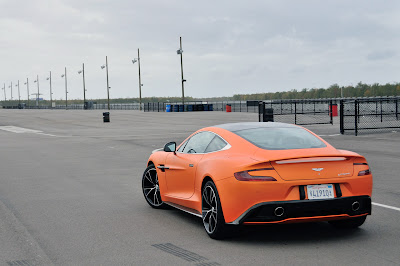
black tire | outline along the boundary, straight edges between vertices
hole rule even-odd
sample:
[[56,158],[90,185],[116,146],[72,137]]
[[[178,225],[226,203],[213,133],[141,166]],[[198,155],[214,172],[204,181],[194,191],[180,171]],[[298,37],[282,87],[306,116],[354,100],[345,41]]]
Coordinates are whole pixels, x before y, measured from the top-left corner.
[[158,177],[157,172],[155,166],[151,164],[146,169],[143,174],[142,181],[142,191],[147,203],[152,207],[158,209],[162,209],[166,207],[166,204],[162,201],[159,188]]
[[356,228],[364,224],[365,221],[367,216],[366,215],[364,216],[341,220],[329,221],[329,223],[333,226],[337,228],[348,229]]
[[227,225],[225,222],[221,205],[219,195],[217,189],[215,185],[212,181],[208,181],[204,186],[202,192],[202,218],[204,227],[206,231],[210,238],[215,239],[222,239],[226,237],[230,234],[230,230],[231,226]]

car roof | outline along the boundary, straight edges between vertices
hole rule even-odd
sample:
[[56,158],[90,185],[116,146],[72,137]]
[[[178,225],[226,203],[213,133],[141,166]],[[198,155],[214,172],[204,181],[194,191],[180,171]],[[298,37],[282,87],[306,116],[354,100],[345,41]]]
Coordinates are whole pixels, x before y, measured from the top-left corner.
[[275,122],[242,122],[240,123],[231,123],[216,125],[214,127],[220,128],[233,132],[241,130],[251,129],[260,128],[299,128],[298,126],[290,124]]

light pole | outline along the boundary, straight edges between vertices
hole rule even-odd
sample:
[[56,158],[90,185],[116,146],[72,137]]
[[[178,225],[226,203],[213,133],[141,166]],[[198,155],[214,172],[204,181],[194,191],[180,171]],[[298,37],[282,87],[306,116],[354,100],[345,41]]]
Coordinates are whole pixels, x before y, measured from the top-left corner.
[[18,103],[20,106],[20,92],[19,81],[18,79],[18,83],[14,86],[18,87]]
[[28,108],[30,106],[29,91],[29,82],[27,77],[27,81],[23,84],[27,85],[27,94],[28,100],[27,98],[28,102]]
[[4,97],[5,101],[7,101],[6,94],[6,86],[4,82],[4,87],[2,88],[4,92]]
[[49,77],[46,78],[46,80],[49,80],[50,88],[50,109],[52,109],[52,93],[53,95],[52,90],[52,83],[51,70],[50,73]]
[[[181,76],[182,92],[182,103],[184,106],[184,82],[186,82],[185,78],[184,80],[183,71],[183,58],[182,41],[182,37],[180,37],[180,48],[181,49],[177,50],[177,54],[180,55],[181,63]],[[183,109],[184,111],[184,108]]]
[[33,83],[37,83],[37,90],[38,88],[37,97],[37,105],[39,109],[40,104],[39,100],[40,102],[39,96],[40,98],[39,85],[39,81],[38,76],[37,74],[37,79],[33,81],[35,82]]
[[11,96],[10,100],[12,101],[13,100],[12,89],[13,89],[12,86],[12,81],[11,84],[9,87],[11,91]]
[[82,72],[83,78],[83,88],[84,104],[84,110],[85,108],[86,98],[85,91],[86,93],[85,84],[85,77],[84,62],[82,65],[82,70],[80,70],[79,69],[78,74],[81,74]]
[[67,93],[68,95],[67,86],[67,71],[65,66],[65,73],[60,76],[63,78],[65,78],[65,85],[66,101],[66,110],[68,109],[67,100]]
[[101,70],[102,69],[106,68],[107,86],[107,92],[108,106],[108,110],[110,110],[109,92],[109,87],[110,89],[109,84],[108,69],[108,60],[106,55],[106,64],[101,66]]
[[144,85],[141,83],[141,79],[140,64],[140,59],[139,48],[138,50],[138,57],[133,59],[132,62],[134,65],[136,61],[137,63],[138,61],[138,68],[139,84],[139,100],[140,108],[138,109],[142,110],[142,102],[141,87]]

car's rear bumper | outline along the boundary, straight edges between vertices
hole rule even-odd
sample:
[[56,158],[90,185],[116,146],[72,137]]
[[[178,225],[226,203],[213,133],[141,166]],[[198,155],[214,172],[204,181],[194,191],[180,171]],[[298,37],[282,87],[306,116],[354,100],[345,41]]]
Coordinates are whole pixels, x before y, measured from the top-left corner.
[[246,211],[239,217],[229,224],[276,223],[295,222],[319,220],[325,221],[337,219],[348,218],[371,214],[371,198],[368,196],[354,196],[350,197],[346,197],[318,200],[306,200],[284,201],[266,202],[257,204],[253,206]]

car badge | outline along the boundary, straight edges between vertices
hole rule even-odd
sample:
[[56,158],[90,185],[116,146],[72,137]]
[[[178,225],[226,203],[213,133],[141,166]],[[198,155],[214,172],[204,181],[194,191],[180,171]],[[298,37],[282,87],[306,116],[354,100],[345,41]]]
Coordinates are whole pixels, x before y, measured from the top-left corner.
[[341,173],[339,174],[337,175],[339,176],[350,175],[350,173]]
[[315,171],[319,172],[323,170],[325,168],[312,168],[313,171]]

